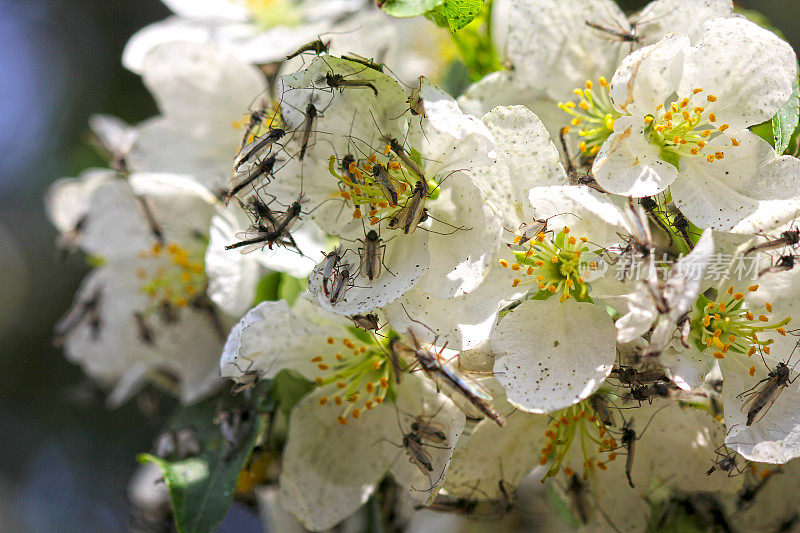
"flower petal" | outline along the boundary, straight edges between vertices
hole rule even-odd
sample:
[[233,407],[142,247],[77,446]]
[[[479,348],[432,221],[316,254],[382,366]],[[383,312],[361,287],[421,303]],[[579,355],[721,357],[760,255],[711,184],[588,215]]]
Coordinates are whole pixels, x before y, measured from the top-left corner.
[[656,0],[651,2],[636,16],[637,26],[637,32],[644,42],[648,44],[655,42],[666,34],[678,30],[688,35],[693,43],[700,39],[704,31],[704,23],[712,18],[728,16],[733,13],[733,2],[729,0],[706,0],[687,2],[680,0]]
[[645,124],[642,117],[620,117],[615,122],[613,134],[605,141],[592,166],[593,175],[602,188],[611,193],[635,197],[651,196],[662,192],[673,183],[678,175],[678,169],[661,159],[658,147],[648,142],[645,132]]
[[791,46],[772,32],[742,17],[729,17],[710,20],[705,25],[706,32],[698,45],[687,50],[683,64],[683,75],[677,89],[679,97],[690,96],[695,88],[704,88],[704,95],[716,95],[716,102],[706,102],[706,112],[715,112],[720,122],[729,124],[732,131],[737,131],[772,118],[791,96],[793,82],[797,79],[797,59]]
[[555,297],[545,301],[525,301],[503,318],[493,335],[492,346],[496,355],[494,374],[506,390],[509,402],[523,411],[535,413],[547,413],[570,406],[586,398],[598,389],[610,372],[616,356],[615,332],[612,321],[601,305],[568,301],[561,305]]

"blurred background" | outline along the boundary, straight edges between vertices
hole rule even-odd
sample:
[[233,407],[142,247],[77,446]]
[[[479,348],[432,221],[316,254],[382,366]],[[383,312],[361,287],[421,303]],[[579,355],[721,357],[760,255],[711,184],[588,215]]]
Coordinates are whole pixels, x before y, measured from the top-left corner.
[[[45,217],[42,198],[48,186],[60,176],[77,176],[82,169],[103,164],[87,141],[87,118],[93,113],[109,113],[135,123],[156,113],[155,105],[136,76],[121,68],[120,57],[125,42],[138,29],[170,14],[159,0],[0,0],[0,273],[0,422],[0,531],[124,531],[128,522],[125,493],[126,483],[135,468],[135,453],[148,450],[158,428],[141,416],[135,401],[113,411],[105,408],[102,394],[52,346],[52,326],[67,309],[87,266],[79,255],[60,263],[54,251],[55,232]],[[743,8],[760,10],[796,48],[800,42],[800,11],[795,0],[754,0],[737,2]],[[235,511],[221,528],[233,531],[258,531],[258,520]],[[646,2],[620,1],[626,11],[641,8]]]

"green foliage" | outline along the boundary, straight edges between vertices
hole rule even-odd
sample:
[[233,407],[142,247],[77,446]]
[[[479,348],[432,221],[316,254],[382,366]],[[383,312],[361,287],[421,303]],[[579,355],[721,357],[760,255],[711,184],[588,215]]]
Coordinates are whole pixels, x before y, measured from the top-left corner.
[[421,16],[432,10],[444,2],[444,0],[386,0],[379,4],[383,11],[392,16],[402,18]]
[[775,116],[771,121],[772,131],[774,144],[773,145],[779,154],[784,153],[789,145],[793,133],[797,130],[800,119],[800,86],[797,79],[795,79],[791,96],[787,102]]
[[288,416],[295,405],[307,394],[316,387],[313,383],[307,380],[295,372],[288,370],[283,370],[277,374],[273,380],[274,396],[280,406],[281,412]]
[[474,20],[483,7],[484,0],[443,0],[445,1],[425,15],[430,19],[442,27],[447,27],[453,31],[461,30]]
[[[149,454],[139,454],[138,459],[141,463],[152,462],[159,466],[163,473],[173,507],[175,525],[178,532],[196,533],[213,531],[225,517],[232,501],[239,474],[244,467],[260,434],[266,429],[266,411],[274,407],[271,381],[264,381],[253,389],[253,394],[239,394],[234,397],[214,398],[192,406],[179,406],[173,414],[166,430],[175,433],[182,429],[191,428],[195,430],[201,453],[185,458],[162,458]],[[214,421],[222,409],[240,413],[250,413],[247,417],[242,416],[236,431],[237,442],[234,447],[224,439],[221,429]]]
[[462,26],[459,31],[451,31],[453,39],[462,61],[466,66],[473,81],[479,80],[488,74],[504,68],[495,47],[491,33],[493,1],[488,1],[467,26]]
[[286,300],[290,305],[294,303],[299,295],[307,288],[307,280],[303,279],[295,278],[287,274],[276,272],[271,272],[262,278],[257,285],[253,306],[265,301]]

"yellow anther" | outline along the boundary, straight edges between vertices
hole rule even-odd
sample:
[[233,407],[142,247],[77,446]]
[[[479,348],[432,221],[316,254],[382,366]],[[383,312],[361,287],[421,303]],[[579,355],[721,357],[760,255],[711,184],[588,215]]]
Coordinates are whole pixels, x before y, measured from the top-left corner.
[[512,287],[516,287],[521,283],[521,279],[517,278],[515,278],[512,283]]
[[313,358],[312,357],[311,362],[316,363],[320,362],[324,359],[320,356],[317,356]]
[[578,147],[581,152],[586,152],[587,150],[587,146],[585,141],[581,141]]
[[319,377],[315,378],[315,383],[320,386],[324,384],[324,382],[323,378]]
[[538,260],[533,263],[537,266],[540,267],[542,267],[544,264],[544,262],[540,260]]
[[756,284],[748,287],[748,291],[753,292],[757,291],[759,287],[760,286]]
[[713,130],[704,130],[701,132],[701,136],[705,138],[707,138],[711,135],[712,131]]
[[534,271],[533,267],[529,265],[526,271],[526,275],[532,275]]
[[352,412],[352,416],[354,419],[358,419],[360,416],[360,410],[357,408],[353,408]]
[[724,132],[725,131],[730,127],[729,124],[724,124],[720,126],[719,129],[720,132]]
[[569,133],[570,132],[570,128],[569,126],[565,126],[560,129],[560,133],[563,135],[565,135]]
[[341,425],[346,425],[348,424],[348,420],[343,416],[339,416],[337,419],[338,423]]
[[328,337],[326,340],[327,343],[329,344],[333,344],[334,342],[334,338],[332,337]]
[[767,302],[764,304],[767,311],[771,313],[773,312],[773,305],[770,303],[772,302]]
[[390,170],[399,170],[401,167],[399,163],[395,161],[391,161],[387,163],[387,168]]
[[724,359],[725,355],[724,353],[720,352],[714,352],[713,356],[717,359]]
[[347,383],[343,382],[337,382],[336,384],[337,388],[342,389],[346,388],[347,387]]
[[759,320],[759,321],[766,322],[768,322],[770,318],[765,315],[762,314],[758,316]]
[[573,90],[573,93],[578,96],[581,97],[583,96],[583,90],[577,88]]
[[582,101],[578,104],[581,109],[586,110],[590,109],[590,108],[589,104],[585,101]]
[[690,101],[688,98],[684,98],[680,103],[680,108],[685,108],[689,106]]
[[648,115],[644,117],[644,120],[647,125],[648,124],[652,123],[654,121],[654,117],[650,115]]
[[[733,297],[736,300],[740,300],[744,298],[744,297],[743,293],[739,292],[738,292],[734,294]],[[770,310],[771,312],[771,309]]]
[[749,311],[745,313],[745,317],[750,321],[753,321],[755,318],[755,316]]
[[776,332],[783,336],[787,336],[785,335],[787,334],[785,329],[781,327],[777,327],[779,328],[776,328]]
[[326,397],[322,397],[318,400],[318,404],[321,406],[323,406],[327,404],[328,402],[328,398]]
[[690,153],[693,155],[697,155],[699,153],[699,149],[696,147],[694,147],[690,149]]
[[329,365],[324,363],[320,363],[317,365],[320,370],[325,371],[329,370]]
[[577,117],[574,117],[570,122],[571,125],[576,126],[580,125],[581,121],[581,119]]
[[376,370],[380,370],[381,366],[382,366],[380,361],[374,361],[372,364],[373,369]]
[[608,85],[609,85],[607,80],[605,77],[601,76],[599,79],[599,82],[602,87],[608,87]]
[[732,146],[736,147],[740,146],[741,143],[736,139],[732,137],[731,136],[731,140]]
[[554,263],[554,264],[559,262],[559,257],[554,255],[551,259],[551,262]]
[[511,269],[515,271],[519,271],[521,267],[520,266],[518,263],[514,263],[511,265]]
[[555,285],[549,285],[551,286],[547,287],[547,290],[552,293],[555,293],[557,289]]
[[615,122],[615,120],[611,117],[606,117],[604,121],[604,126],[609,130],[613,130]]
[[570,236],[568,239],[569,244],[571,245],[575,245],[577,242],[577,240],[574,236]]
[[509,265],[508,261],[504,259],[500,259],[499,262],[502,268],[508,268],[509,266]]
[[706,158],[707,162],[711,163],[715,161],[714,155],[708,155]]
[[697,93],[703,92],[703,89],[701,88],[696,88],[692,90],[693,95],[699,94]]
[[387,378],[385,377],[381,377],[380,379],[380,383],[381,387],[385,389],[388,388],[389,384]]
[[340,406],[343,404],[343,401],[341,397],[337,395],[333,397],[333,398],[335,405]]
[[715,152],[714,157],[718,160],[720,160],[724,158],[724,153],[720,151],[716,151],[718,152]]
[[368,382],[365,384],[365,388],[366,392],[371,393],[369,394],[373,393],[375,387],[373,383],[372,382]]
[[708,116],[708,120],[711,122],[716,122],[717,118],[715,114],[716,113],[711,112]]
[[704,108],[698,106],[693,109],[694,113],[698,115],[702,114],[704,112]]

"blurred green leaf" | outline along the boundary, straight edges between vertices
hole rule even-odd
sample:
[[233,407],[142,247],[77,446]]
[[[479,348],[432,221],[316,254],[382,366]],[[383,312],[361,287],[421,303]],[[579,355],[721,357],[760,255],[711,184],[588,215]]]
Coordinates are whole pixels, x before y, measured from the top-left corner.
[[279,299],[279,289],[282,274],[278,272],[272,272],[260,279],[256,288],[256,293],[253,305],[254,306],[265,301],[274,301]]
[[795,79],[791,96],[787,102],[775,116],[771,122],[774,141],[774,146],[778,154],[783,154],[789,145],[792,134],[796,131],[800,117],[800,87],[799,80]]
[[388,14],[397,17],[403,18],[421,16],[432,10],[439,5],[445,0],[386,0],[379,4],[382,10]]
[[295,278],[287,274],[283,274],[281,278],[281,282],[279,286],[278,299],[286,300],[290,306],[295,302],[298,297],[307,287],[307,280],[305,279]]
[[[200,450],[199,454],[185,458],[163,458],[148,454],[140,454],[137,458],[141,463],[152,462],[159,466],[164,476],[172,504],[176,529],[181,533],[206,533],[214,530],[224,519],[231,504],[238,478],[248,459],[259,436],[266,428],[266,415],[260,410],[274,405],[271,381],[262,381],[251,393],[212,399],[190,406],[179,406],[174,413],[166,429],[174,434],[189,427],[195,431]],[[236,433],[237,445],[233,447],[224,439],[221,429],[214,421],[223,408],[234,413],[242,413]]]

